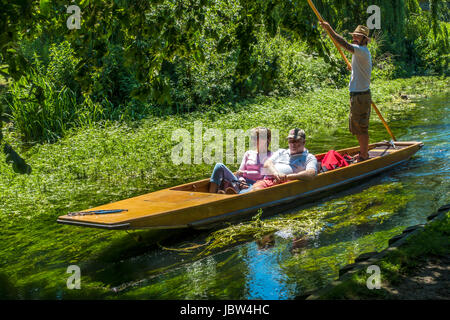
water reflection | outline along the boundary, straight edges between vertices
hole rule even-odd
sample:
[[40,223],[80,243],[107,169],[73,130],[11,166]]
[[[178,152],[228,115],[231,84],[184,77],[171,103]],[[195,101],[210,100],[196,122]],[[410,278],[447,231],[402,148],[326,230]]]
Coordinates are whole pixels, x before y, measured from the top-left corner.
[[247,255],[244,260],[248,267],[249,273],[246,279],[246,285],[248,289],[248,293],[245,299],[261,299],[278,300],[289,299],[296,288],[295,283],[290,283],[288,278],[283,272],[280,266],[279,262],[284,260],[289,253],[286,249],[286,242],[280,241],[276,247],[274,234],[267,236],[263,241],[265,245],[261,246],[261,240],[251,244]]
[[306,251],[306,248],[310,240],[309,241],[308,236],[302,236],[298,237],[294,237],[292,240],[292,248],[291,250],[292,254],[300,254]]
[[258,247],[259,250],[265,250],[269,248],[272,248],[275,244],[275,237],[273,233],[264,236],[256,241],[256,243]]

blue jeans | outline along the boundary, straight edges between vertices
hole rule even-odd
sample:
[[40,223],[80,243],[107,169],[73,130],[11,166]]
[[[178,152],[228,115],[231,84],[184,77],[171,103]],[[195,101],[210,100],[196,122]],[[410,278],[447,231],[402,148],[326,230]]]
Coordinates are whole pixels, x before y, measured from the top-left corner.
[[251,188],[251,186],[256,182],[250,179],[246,178],[245,179],[246,181],[249,186],[249,188],[240,190],[239,185],[239,181],[238,177],[235,176],[233,172],[227,168],[224,164],[220,163],[217,163],[214,168],[210,179],[210,182],[215,182],[219,187],[224,179],[225,180],[231,183],[237,192],[242,193],[248,192]]

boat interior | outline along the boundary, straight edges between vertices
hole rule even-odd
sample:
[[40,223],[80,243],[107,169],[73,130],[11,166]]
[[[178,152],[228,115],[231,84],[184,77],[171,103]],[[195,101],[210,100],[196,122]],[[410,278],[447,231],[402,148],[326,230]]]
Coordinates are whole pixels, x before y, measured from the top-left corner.
[[[395,142],[395,145],[389,142],[385,141],[386,142],[375,143],[369,145],[369,159],[380,157],[384,156],[401,149],[408,147],[411,144],[399,142]],[[194,192],[209,193],[209,178],[204,180],[198,181],[175,187],[169,190],[183,191]],[[345,149],[337,151],[342,155],[347,154],[352,157],[356,155],[359,151],[358,146],[353,148]],[[318,165],[320,168],[320,161],[326,153],[315,155],[318,160]],[[320,172],[317,174],[324,174],[324,172]]]

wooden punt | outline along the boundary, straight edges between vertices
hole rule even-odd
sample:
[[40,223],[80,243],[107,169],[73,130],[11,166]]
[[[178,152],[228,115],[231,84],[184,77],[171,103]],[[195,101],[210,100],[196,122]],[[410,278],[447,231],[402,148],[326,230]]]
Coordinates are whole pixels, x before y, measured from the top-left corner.
[[[193,228],[207,228],[227,221],[245,218],[259,209],[263,209],[265,214],[271,208],[281,208],[285,205],[291,203],[307,202],[325,195],[327,191],[367,178],[405,162],[424,145],[420,142],[395,142],[395,146],[385,142],[370,144],[369,149],[370,159],[360,163],[351,164],[346,167],[320,173],[311,181],[291,181],[265,189],[241,194],[222,194],[208,193],[209,179],[192,182],[93,208],[85,211],[112,210],[127,210],[118,213],[85,215],[81,216],[62,215],[57,219],[57,223],[79,226],[101,228],[113,230]],[[359,147],[336,150],[342,154],[354,155],[359,151]],[[320,159],[324,154],[319,154],[315,156]]]

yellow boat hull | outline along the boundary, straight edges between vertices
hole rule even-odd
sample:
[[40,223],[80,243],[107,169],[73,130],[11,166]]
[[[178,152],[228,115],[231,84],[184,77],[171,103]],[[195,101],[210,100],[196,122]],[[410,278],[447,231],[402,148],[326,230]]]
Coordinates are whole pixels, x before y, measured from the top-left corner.
[[[241,194],[224,194],[208,193],[209,179],[197,181],[93,208],[85,211],[112,210],[127,210],[117,213],[75,216],[63,215],[58,218],[58,223],[80,226],[101,228],[115,230],[148,229],[199,228],[207,227],[222,222],[241,218],[262,209],[278,207],[294,202],[313,199],[328,191],[363,179],[389,169],[406,161],[424,145],[420,142],[395,142],[396,149],[385,142],[371,144],[369,147],[371,156],[369,160],[318,174],[312,181],[292,181],[265,189]],[[342,154],[346,153],[352,155],[358,153],[359,147],[337,150]]]

